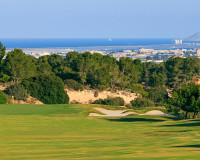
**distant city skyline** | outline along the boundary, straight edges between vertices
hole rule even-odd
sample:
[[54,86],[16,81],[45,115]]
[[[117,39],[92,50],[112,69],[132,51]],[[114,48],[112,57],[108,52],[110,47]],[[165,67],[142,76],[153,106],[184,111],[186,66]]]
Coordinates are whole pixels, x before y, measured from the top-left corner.
[[200,14],[199,10],[200,2],[199,0],[125,0],[27,0],[0,0],[1,7],[0,8],[1,21],[0,30],[0,39],[7,38],[87,38],[184,38],[200,31],[200,21],[198,21]]

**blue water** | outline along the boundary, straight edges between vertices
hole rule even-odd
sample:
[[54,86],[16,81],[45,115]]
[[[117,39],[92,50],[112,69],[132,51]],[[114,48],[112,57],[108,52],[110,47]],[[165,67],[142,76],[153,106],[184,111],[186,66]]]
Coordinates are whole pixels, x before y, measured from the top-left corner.
[[170,39],[112,39],[112,41],[108,39],[0,39],[0,40],[6,47],[7,48],[40,48],[59,47],[85,47],[104,46],[142,46],[153,45],[172,44],[174,40]]

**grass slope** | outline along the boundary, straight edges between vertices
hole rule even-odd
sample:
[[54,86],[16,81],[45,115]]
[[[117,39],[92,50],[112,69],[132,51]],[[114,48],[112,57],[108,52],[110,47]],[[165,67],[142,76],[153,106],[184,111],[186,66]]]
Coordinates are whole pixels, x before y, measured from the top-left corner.
[[188,120],[176,121],[172,119],[154,116],[145,116],[133,115],[128,117],[118,118],[93,118],[85,116],[92,110],[91,108],[96,106],[80,105],[0,105],[0,160],[7,160],[67,160],[71,159],[98,160],[108,159],[112,160],[139,159],[144,160],[155,159],[159,160],[172,159],[200,159],[200,142],[199,138],[200,132],[199,128],[200,120]]

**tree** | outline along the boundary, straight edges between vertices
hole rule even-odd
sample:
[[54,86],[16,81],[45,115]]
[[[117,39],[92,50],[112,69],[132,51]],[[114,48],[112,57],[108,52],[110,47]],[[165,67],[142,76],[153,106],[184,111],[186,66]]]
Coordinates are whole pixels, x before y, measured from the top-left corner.
[[8,103],[8,99],[6,95],[0,90],[0,104],[7,104]]
[[2,64],[2,60],[5,55],[6,51],[6,47],[4,46],[3,45],[0,41],[0,67]]
[[167,85],[173,88],[174,88],[183,83],[185,83],[191,80],[193,76],[199,75],[200,73],[200,59],[196,58],[188,57],[189,58],[185,58],[175,57],[177,58],[171,57],[165,63],[165,67],[167,71],[167,75],[168,79],[167,81]]
[[173,88],[174,88],[179,84],[184,81],[184,76],[183,69],[184,59],[179,57],[176,58],[172,57],[168,59],[165,63],[165,68],[166,66],[168,80],[167,82],[168,86],[172,87]]
[[193,83],[190,83],[186,84],[181,87],[174,90],[172,96],[169,100],[169,104],[178,109],[185,111],[185,116],[186,120],[188,118],[188,114],[189,112],[193,112],[194,113],[193,118],[196,118],[197,115],[200,110],[200,86]]
[[[88,85],[92,88],[97,88],[102,90],[110,87],[113,88],[118,84],[119,80],[119,67],[116,59],[107,55],[104,56],[98,53],[90,54],[92,53],[87,52],[80,54],[76,52],[71,52],[66,55],[66,64],[69,69],[65,67],[59,68],[59,73],[67,73],[62,77],[66,77],[66,79],[73,79],[84,85]],[[58,75],[61,77],[61,74]]]
[[67,94],[64,89],[64,85],[62,80],[58,77],[54,75],[46,75],[42,74],[37,77],[34,77],[27,80],[22,81],[22,83],[31,95],[31,96],[36,98],[46,104],[65,104],[69,103],[69,98]]
[[165,84],[167,80],[166,70],[164,65],[163,63],[157,64],[153,62],[148,62],[144,63],[143,77],[143,81],[146,82],[144,83],[150,86],[154,86],[152,87],[158,86],[165,85]]
[[121,59],[120,57],[119,64],[119,68],[122,74],[126,76],[129,80],[130,84],[133,83],[137,83],[140,78],[140,72],[139,67],[136,67],[136,63],[137,64],[140,62],[137,60],[133,61],[131,58],[127,57],[122,57]]
[[165,87],[163,86],[156,86],[158,87],[151,88],[149,91],[149,98],[154,101],[157,105],[164,105],[164,104],[166,101],[168,97],[168,94]]
[[53,69],[53,70],[57,67],[58,67],[64,63],[64,61],[63,57],[57,54],[54,54],[48,57],[48,61],[50,65]]
[[24,100],[25,101],[27,99],[28,95],[26,90],[23,85],[19,84],[14,84],[16,85],[12,85],[5,90],[5,93],[11,96],[14,96],[14,99],[17,100]]
[[37,63],[37,69],[40,74],[42,73],[45,74],[49,74],[53,73],[52,71],[52,67],[49,63],[48,60],[50,56],[48,55],[44,56],[42,56],[38,58]]
[[143,69],[143,64],[141,60],[142,59],[137,58],[133,60],[133,62],[135,66],[136,70],[140,71],[138,73],[139,78],[139,82],[143,81],[142,80],[142,75],[143,71],[144,67]]
[[3,68],[5,73],[12,77],[12,79],[16,82],[21,81],[23,79],[29,78],[34,76],[36,75],[36,71],[35,58],[31,56],[26,56],[21,49],[14,49],[14,50],[8,53],[6,58],[5,61]]

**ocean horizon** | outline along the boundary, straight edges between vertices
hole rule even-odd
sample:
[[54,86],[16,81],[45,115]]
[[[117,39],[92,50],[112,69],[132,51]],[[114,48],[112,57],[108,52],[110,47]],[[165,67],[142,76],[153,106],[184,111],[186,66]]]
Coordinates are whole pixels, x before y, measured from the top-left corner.
[[121,38],[112,38],[114,39],[108,38],[100,39],[0,39],[0,43],[1,41],[6,47],[7,48],[48,48],[71,47],[89,47],[108,46],[139,46],[158,45],[168,45],[173,44],[173,40],[175,39],[169,38]]

